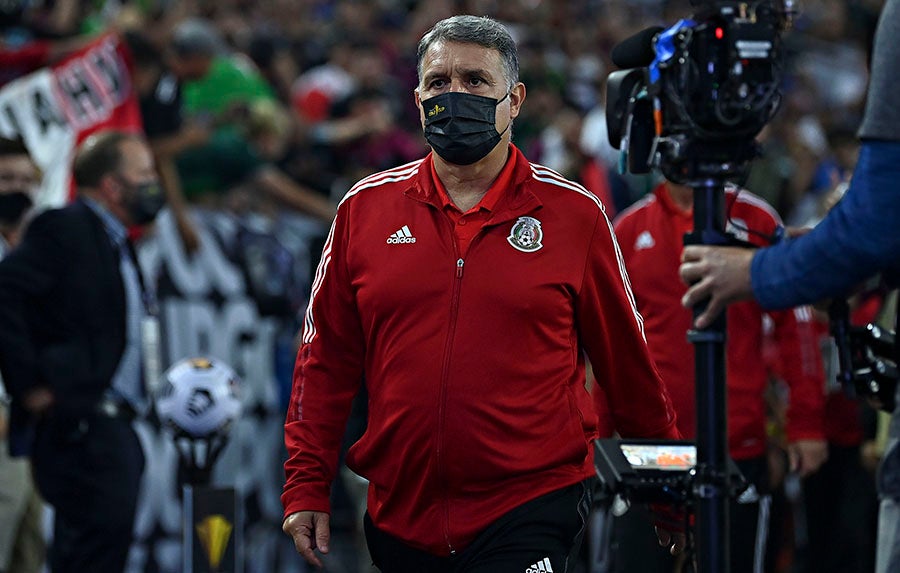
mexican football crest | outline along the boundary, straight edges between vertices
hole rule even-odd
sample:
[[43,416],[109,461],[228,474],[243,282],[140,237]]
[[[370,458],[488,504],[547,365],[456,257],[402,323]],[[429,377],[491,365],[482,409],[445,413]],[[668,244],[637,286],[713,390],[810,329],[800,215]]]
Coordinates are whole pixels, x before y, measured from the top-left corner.
[[533,252],[539,250],[542,246],[541,242],[543,235],[540,221],[532,217],[525,216],[519,218],[513,226],[507,239],[510,244],[516,249],[523,252]]

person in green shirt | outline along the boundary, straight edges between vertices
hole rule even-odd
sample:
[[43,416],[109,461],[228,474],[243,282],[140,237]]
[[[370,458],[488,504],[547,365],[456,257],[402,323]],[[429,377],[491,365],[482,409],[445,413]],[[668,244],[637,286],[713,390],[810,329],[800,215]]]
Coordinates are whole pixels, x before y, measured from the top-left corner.
[[247,105],[259,100],[276,100],[275,92],[247,57],[237,53],[230,53],[218,33],[209,22],[201,19],[188,19],[178,24],[173,32],[170,55],[172,69],[181,80],[184,112],[187,116],[205,116],[214,123],[225,121],[236,105]]
[[209,138],[204,144],[182,150],[174,160],[188,202],[218,205],[226,194],[241,185],[249,185],[278,205],[304,213],[329,224],[334,214],[334,205],[325,197],[291,179],[276,163],[290,134],[290,118],[278,102],[272,88],[246,57],[230,53],[218,33],[208,21],[200,19],[187,19],[176,26],[170,43],[169,66],[180,82],[182,112],[185,118],[210,128]]

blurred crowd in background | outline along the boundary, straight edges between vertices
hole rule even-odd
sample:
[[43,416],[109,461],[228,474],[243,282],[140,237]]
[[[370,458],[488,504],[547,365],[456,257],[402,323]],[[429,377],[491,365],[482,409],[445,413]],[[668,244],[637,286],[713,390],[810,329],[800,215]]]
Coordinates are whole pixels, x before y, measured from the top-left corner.
[[[438,20],[457,13],[489,15],[507,24],[519,46],[521,77],[527,88],[527,101],[514,126],[513,142],[531,159],[585,185],[606,201],[610,218],[655,188],[658,177],[619,174],[619,153],[606,141],[605,78],[614,69],[609,50],[621,40],[651,25],[669,25],[693,11],[686,0],[24,0],[0,3],[0,86],[53,62],[105,32],[116,32],[130,48],[133,61],[133,85],[140,99],[144,128],[158,156],[165,184],[183,204],[173,211],[186,250],[193,251],[200,239],[193,219],[183,214],[193,209],[223,209],[269,221],[285,210],[302,213],[326,226],[339,199],[363,176],[414,160],[427,153],[412,93],[417,84],[415,52],[418,39]],[[856,135],[865,100],[869,48],[882,0],[805,0],[797,2],[793,28],[784,35],[786,51],[784,97],[780,112],[760,136],[762,154],[742,185],[772,203],[788,225],[813,225],[840,194],[856,162]],[[774,520],[784,539],[772,544],[772,571],[792,571],[803,563],[805,527],[799,508],[802,487],[773,470],[773,480],[782,486],[783,502]],[[831,441],[864,453],[871,480],[878,457],[875,416],[860,404],[841,404],[837,418],[848,423],[828,428]],[[873,545],[874,486],[861,497],[858,548]],[[773,460],[778,460],[779,390],[774,383],[772,421]],[[300,294],[289,305],[260,310],[264,314],[298,312]]]
[[[334,202],[361,176],[418,158],[426,151],[411,93],[416,84],[415,47],[419,38],[435,21],[457,12],[490,15],[509,25],[519,45],[522,82],[528,87],[528,103],[515,126],[514,141],[529,157],[593,188],[608,188],[618,211],[650,190],[653,182],[617,175],[617,152],[609,147],[605,135],[605,76],[614,69],[608,55],[614,44],[649,25],[667,25],[693,12],[688,0],[474,0],[368,1],[258,0],[144,0],[136,1],[22,0],[23,11],[6,13],[2,37],[6,50],[16,50],[35,42],[49,44],[49,50],[32,52],[50,60],[85,36],[113,28],[128,35],[136,53],[139,75],[136,85],[144,100],[155,97],[159,106],[141,106],[148,135],[175,132],[171,110],[166,108],[180,85],[183,141],[176,157],[186,197],[190,202],[221,201],[228,191],[248,182],[246,174],[261,163],[272,164],[295,181]],[[765,150],[746,186],[772,203],[789,223],[803,223],[817,215],[816,200],[835,186],[853,169],[855,134],[864,101],[868,48],[881,0],[810,0],[797,3],[793,29],[785,36],[787,56],[784,104],[762,138]],[[46,62],[39,56],[2,69],[4,83]],[[210,173],[207,157],[229,158],[216,166],[225,171]]]

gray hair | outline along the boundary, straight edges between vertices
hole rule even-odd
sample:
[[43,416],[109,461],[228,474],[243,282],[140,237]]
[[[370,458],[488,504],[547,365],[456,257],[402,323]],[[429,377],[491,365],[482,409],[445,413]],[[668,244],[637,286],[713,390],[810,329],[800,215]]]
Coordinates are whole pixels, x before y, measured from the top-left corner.
[[417,72],[421,84],[423,59],[430,46],[438,42],[447,41],[472,44],[476,44],[486,48],[496,49],[500,53],[509,90],[519,81],[519,64],[516,44],[509,32],[502,24],[488,17],[465,15],[457,15],[437,22],[420,40],[417,50]]

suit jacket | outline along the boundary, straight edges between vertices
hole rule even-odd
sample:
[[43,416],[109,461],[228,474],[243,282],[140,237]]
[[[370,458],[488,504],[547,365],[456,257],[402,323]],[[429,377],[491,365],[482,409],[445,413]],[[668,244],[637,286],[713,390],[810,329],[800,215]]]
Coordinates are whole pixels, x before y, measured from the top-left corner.
[[78,200],[63,208],[46,211],[32,221],[21,244],[0,262],[0,371],[13,401],[10,424],[10,447],[14,454],[27,453],[28,441],[26,429],[33,423],[21,405],[24,394],[31,389],[45,385],[56,398],[49,415],[77,416],[92,410],[108,388],[125,347],[126,318],[125,291],[119,268],[119,256],[100,219],[83,201]]

